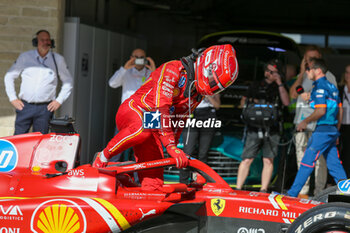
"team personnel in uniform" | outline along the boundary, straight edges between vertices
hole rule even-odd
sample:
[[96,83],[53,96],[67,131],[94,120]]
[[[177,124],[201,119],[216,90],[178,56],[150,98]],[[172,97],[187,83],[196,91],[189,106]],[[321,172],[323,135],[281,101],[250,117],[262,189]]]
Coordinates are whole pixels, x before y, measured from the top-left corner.
[[[181,150],[176,147],[182,129],[173,127],[162,127],[159,129],[144,129],[143,124],[144,112],[152,112],[155,119],[161,116],[162,119],[170,118],[173,122],[175,119],[168,116],[187,116],[189,110],[193,111],[203,98],[202,95],[213,95],[223,90],[234,82],[238,74],[238,64],[235,55],[235,51],[231,45],[219,45],[207,48],[205,51],[193,54],[180,60],[171,61],[164,64],[154,71],[146,82],[129,98],[120,106],[116,116],[116,122],[119,132],[108,144],[104,150],[100,152],[93,163],[93,167],[102,167],[106,166],[109,159],[115,155],[132,146],[135,154],[136,162],[141,162],[159,159],[163,158],[163,145],[170,156],[176,159],[178,168],[186,167],[188,163],[187,155]],[[142,188],[154,190],[161,188],[163,177],[163,169],[138,172]]]
[[340,126],[342,117],[342,109],[338,90],[334,85],[329,82],[325,76],[327,69],[324,60],[317,58],[312,58],[306,70],[309,79],[314,81],[309,101],[311,107],[315,109],[311,115],[298,124],[297,130],[306,130],[307,124],[313,121],[317,121],[316,128],[308,142],[307,148],[301,162],[300,168],[297,174],[293,184],[287,194],[293,197],[297,196],[315,167],[315,163],[321,154],[325,157],[328,169],[336,182],[347,178],[343,167],[339,159],[336,144],[339,134],[338,130]]
[[[304,101],[303,97],[310,94],[312,89],[312,82],[309,78],[305,70],[309,63],[311,58],[322,58],[321,50],[318,46],[314,45],[310,45],[305,48],[305,53],[300,65],[300,72],[297,77],[293,85],[289,89],[291,98],[296,100],[296,106],[294,118],[293,122],[296,127],[299,123],[313,113],[313,109],[309,106],[308,102]],[[294,141],[296,153],[297,164],[299,169],[301,161],[303,157],[309,140],[316,126],[316,121],[308,124],[307,128],[302,131],[296,131],[294,134]],[[323,155],[320,156],[316,163],[315,168],[315,184],[313,194],[319,193],[324,189],[327,182],[327,168],[326,161]],[[310,179],[309,178],[300,192],[299,196],[305,198],[309,195],[310,183]],[[328,81],[329,81],[337,87],[337,82],[335,76],[328,70],[325,74]],[[297,89],[305,92],[298,94]],[[302,89],[298,88],[301,84]]]
[[[66,62],[62,56],[49,50],[54,47],[54,40],[51,39],[48,31],[41,30],[36,33],[36,37],[32,41],[33,45],[38,49],[28,51],[20,54],[16,61],[8,71],[4,78],[6,90],[9,100],[16,110],[15,135],[19,134],[28,133],[31,126],[33,126],[33,132],[48,133],[49,125],[49,121],[53,114],[69,96],[73,87],[73,79],[67,68]],[[14,82],[18,77],[21,77],[21,82],[20,91],[17,98]],[[56,98],[56,92],[58,77],[62,82],[62,88]]]

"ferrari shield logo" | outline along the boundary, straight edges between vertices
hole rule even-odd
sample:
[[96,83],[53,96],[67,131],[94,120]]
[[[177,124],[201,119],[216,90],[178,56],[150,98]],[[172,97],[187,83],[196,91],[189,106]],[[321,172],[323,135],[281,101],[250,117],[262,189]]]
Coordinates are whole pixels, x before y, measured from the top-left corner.
[[216,216],[219,216],[223,211],[225,207],[225,202],[227,202],[223,199],[211,199],[211,208],[213,212]]

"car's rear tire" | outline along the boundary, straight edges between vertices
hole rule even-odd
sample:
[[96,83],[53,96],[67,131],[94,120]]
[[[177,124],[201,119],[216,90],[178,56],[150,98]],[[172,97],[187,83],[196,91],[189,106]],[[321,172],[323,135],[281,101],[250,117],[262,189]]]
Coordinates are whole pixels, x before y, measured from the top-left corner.
[[329,187],[325,189],[318,194],[313,197],[312,200],[313,200],[326,203],[328,202],[328,196],[331,194],[337,194],[338,188],[337,186],[333,186]]
[[305,212],[296,219],[291,225],[288,229],[287,233],[328,233],[332,232],[341,233],[350,233],[350,203],[334,202],[336,203],[328,203],[317,206]]

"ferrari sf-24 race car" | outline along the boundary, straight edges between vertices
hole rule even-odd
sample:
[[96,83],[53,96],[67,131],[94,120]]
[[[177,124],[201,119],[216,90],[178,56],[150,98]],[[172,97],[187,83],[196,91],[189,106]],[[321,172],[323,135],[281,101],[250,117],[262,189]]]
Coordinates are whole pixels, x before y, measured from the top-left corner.
[[129,162],[119,163],[112,163],[104,169],[97,169],[88,164],[80,166],[75,165],[79,150],[80,139],[78,134],[64,134],[52,133],[44,135],[40,133],[31,133],[27,134],[0,138],[0,233],[57,233],[91,232],[95,233],[120,232],[211,232],[260,233],[295,232],[350,232],[350,205],[346,203],[323,203],[315,201],[288,197],[283,195],[234,190],[213,170],[205,164],[192,158],[188,168],[197,174],[196,179],[189,185],[179,183],[164,184],[161,191],[144,191],[133,179],[133,172],[148,169],[157,169],[175,165],[175,160],[170,158],[140,163]]

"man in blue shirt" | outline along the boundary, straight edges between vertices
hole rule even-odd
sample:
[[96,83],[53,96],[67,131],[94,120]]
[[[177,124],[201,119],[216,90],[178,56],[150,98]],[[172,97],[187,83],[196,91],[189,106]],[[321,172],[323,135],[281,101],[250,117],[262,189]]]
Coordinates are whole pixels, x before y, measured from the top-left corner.
[[305,69],[309,79],[313,81],[313,87],[309,99],[310,106],[315,109],[311,115],[298,124],[297,130],[306,130],[307,124],[313,121],[317,121],[317,125],[316,128],[308,142],[307,148],[301,163],[300,167],[293,184],[287,194],[293,197],[297,197],[300,191],[313,170],[316,162],[320,155],[324,155],[330,173],[336,182],[347,178],[338,156],[338,152],[336,146],[336,142],[339,135],[338,130],[340,126],[342,115],[342,109],[338,89],[326,79],[325,74],[328,71],[326,65],[323,59],[315,58],[311,58],[309,64],[309,66]]

